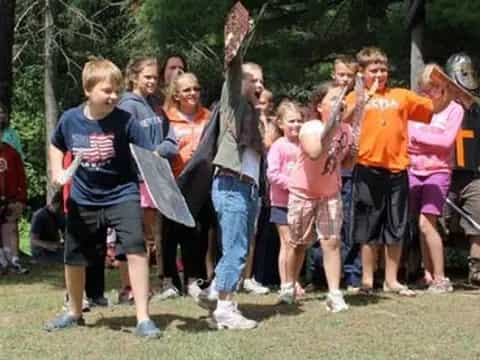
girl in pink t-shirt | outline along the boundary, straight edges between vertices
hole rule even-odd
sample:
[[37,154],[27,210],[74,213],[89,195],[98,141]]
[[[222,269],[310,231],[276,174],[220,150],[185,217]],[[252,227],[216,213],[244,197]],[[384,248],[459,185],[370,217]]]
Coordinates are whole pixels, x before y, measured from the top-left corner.
[[[294,248],[290,259],[297,274],[299,273],[304,257],[306,247],[318,239],[322,247],[324,267],[329,291],[326,302],[327,311],[337,312],[349,309],[340,290],[341,269],[340,234],[343,218],[341,192],[341,176],[340,172],[342,165],[346,166],[346,162],[351,152],[352,137],[350,125],[342,123],[337,129],[332,141],[327,146],[317,160],[310,159],[306,153],[302,151],[298,157],[295,165],[290,174],[289,189],[288,220],[292,242]],[[318,102],[313,104],[318,118],[325,122],[329,115],[332,106],[336,101],[341,90],[327,86],[324,97],[317,97]]]
[[434,114],[429,125],[410,121],[408,125],[409,142],[408,147],[410,158],[409,178],[410,190],[409,199],[411,212],[419,217],[420,241],[425,272],[424,277],[425,284],[429,286],[428,291],[434,293],[441,293],[454,291],[449,279],[445,277],[443,246],[442,240],[436,228],[438,218],[441,214],[448,192],[453,164],[454,146],[457,133],[462,123],[464,112],[462,107],[453,100],[446,88],[431,82],[429,75],[432,65],[427,65],[419,83],[421,92],[432,100],[434,107]]
[[289,100],[283,100],[280,104],[277,110],[277,124],[283,132],[284,136],[275,141],[272,145],[269,151],[268,156],[267,176],[270,184],[270,197],[271,209],[270,222],[276,224],[280,239],[280,249],[278,261],[281,288],[279,297],[281,302],[292,303],[294,299],[293,296],[293,292],[284,290],[293,287],[296,279],[290,279],[288,276],[294,272],[287,269],[287,255],[289,250],[291,239],[287,218],[288,202],[288,185],[290,173],[292,168],[296,162],[296,158],[300,152],[299,145],[299,131],[303,122],[303,115],[300,109],[299,105]]

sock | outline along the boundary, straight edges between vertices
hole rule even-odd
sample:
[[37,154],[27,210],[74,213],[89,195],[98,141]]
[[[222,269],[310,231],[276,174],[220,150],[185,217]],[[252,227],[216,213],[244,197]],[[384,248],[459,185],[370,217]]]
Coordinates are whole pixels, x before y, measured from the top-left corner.
[[282,290],[289,289],[294,287],[294,283],[292,282],[287,283],[281,284],[281,288]]
[[332,289],[334,290],[329,290],[329,294],[333,296],[343,296],[343,294],[341,290],[339,289]]
[[218,300],[217,305],[217,310],[222,311],[228,311],[232,307],[233,303],[232,301],[228,300]]

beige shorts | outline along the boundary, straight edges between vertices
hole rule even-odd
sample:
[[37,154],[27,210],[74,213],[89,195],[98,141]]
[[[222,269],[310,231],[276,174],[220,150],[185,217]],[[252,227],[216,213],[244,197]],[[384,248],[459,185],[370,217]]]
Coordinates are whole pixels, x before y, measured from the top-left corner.
[[342,223],[343,219],[342,202],[340,194],[334,197],[325,199],[313,200],[304,199],[290,193],[288,207],[288,221],[293,243],[297,245],[308,245],[317,240],[329,239],[336,240],[340,239]]

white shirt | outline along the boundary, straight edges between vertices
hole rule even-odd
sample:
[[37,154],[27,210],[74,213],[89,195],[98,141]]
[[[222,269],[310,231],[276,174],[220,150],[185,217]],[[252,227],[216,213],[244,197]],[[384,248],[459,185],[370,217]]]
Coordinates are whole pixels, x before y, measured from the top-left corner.
[[254,179],[257,186],[259,185],[260,167],[260,156],[257,152],[250,148],[246,148],[242,155],[242,160],[241,169],[240,173],[253,179]]

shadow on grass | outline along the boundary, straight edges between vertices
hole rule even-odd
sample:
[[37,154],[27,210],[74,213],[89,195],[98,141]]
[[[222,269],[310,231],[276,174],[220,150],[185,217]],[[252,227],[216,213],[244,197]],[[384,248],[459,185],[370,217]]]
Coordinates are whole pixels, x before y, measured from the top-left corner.
[[29,274],[17,274],[9,272],[5,275],[0,275],[0,286],[15,286],[19,284],[28,285],[39,283],[48,283],[55,287],[64,288],[64,266],[60,264],[29,264],[26,266],[29,270]]
[[371,295],[362,295],[358,294],[352,295],[346,295],[345,297],[345,301],[351,306],[357,307],[366,306],[374,304],[377,304],[384,301],[387,301],[392,300],[388,297],[382,296],[382,294],[380,293],[375,293]]
[[[180,331],[196,333],[208,331],[212,331],[211,327],[212,323],[211,317],[206,315],[200,316],[196,318],[183,316],[174,314],[151,315],[152,319],[161,330],[169,327],[173,325]],[[298,315],[303,312],[298,305],[288,306],[287,305],[242,303],[240,306],[242,313],[247,317],[260,322],[266,320],[271,317],[279,315]],[[136,319],[134,315],[130,316],[104,317],[98,319],[95,323],[87,325],[90,327],[105,327],[115,331],[128,332],[132,332],[136,324]]]
[[[163,314],[161,315],[152,315],[151,318],[161,330],[166,328],[173,323],[177,323],[176,328],[182,331],[191,332],[199,332],[210,331],[206,317],[194,318],[171,314]],[[136,318],[133,316],[122,316],[103,318],[98,320],[93,324],[87,326],[91,327],[105,327],[115,331],[132,332],[136,325]]]
[[243,303],[240,305],[240,309],[245,316],[249,318],[253,319],[257,321],[263,321],[277,315],[290,316],[298,315],[304,312],[301,308],[301,304],[294,304],[290,305],[284,304],[261,304]]
[[[345,293],[344,298],[347,304],[351,306],[365,306],[379,303],[386,300],[390,300],[390,298],[385,296],[380,292],[375,292],[370,295],[355,294],[351,294]],[[304,299],[301,300],[302,303],[305,303],[317,301],[325,301],[327,293],[325,292],[317,292],[319,293],[314,293]]]

